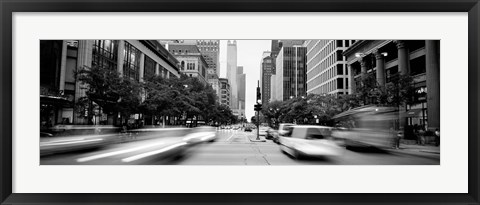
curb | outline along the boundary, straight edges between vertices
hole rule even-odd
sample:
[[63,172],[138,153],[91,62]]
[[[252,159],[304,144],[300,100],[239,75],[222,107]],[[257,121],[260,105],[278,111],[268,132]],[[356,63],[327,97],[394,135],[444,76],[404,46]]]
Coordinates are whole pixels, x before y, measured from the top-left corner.
[[252,142],[266,142],[266,139],[262,139],[261,137],[258,141],[256,138],[253,139],[249,137],[249,140]]
[[385,151],[387,151],[391,153],[403,155],[406,155],[419,157],[431,159],[437,159],[436,155],[426,156],[427,155],[422,155],[422,153],[435,154],[441,154],[437,152],[427,151],[429,150],[423,150],[426,152],[422,152],[422,150],[413,150],[403,149],[397,150],[393,149],[389,149]]
[[424,150],[419,150],[419,152],[431,153],[436,154],[440,154],[440,152],[438,151]]
[[262,137],[259,137],[259,140],[256,139],[256,136],[248,136],[248,137],[251,143],[252,142],[266,142],[266,139]]

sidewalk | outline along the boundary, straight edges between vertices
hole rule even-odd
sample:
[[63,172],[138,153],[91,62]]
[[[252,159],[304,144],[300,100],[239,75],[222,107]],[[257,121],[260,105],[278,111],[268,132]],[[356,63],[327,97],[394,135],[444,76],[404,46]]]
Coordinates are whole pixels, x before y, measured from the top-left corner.
[[400,144],[400,148],[397,150],[402,151],[409,151],[420,152],[436,154],[440,154],[440,146],[429,145],[425,145],[409,144]]

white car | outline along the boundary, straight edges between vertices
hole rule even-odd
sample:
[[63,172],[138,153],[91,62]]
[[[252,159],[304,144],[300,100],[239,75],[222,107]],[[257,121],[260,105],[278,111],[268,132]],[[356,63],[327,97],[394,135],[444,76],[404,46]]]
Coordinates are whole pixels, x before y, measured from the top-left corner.
[[194,128],[191,133],[190,133],[184,137],[184,141],[185,141],[189,144],[194,144],[206,142],[212,142],[216,141],[217,137],[217,135],[216,131],[214,127],[205,126],[201,126],[201,127]]
[[259,129],[259,135],[262,136],[266,136],[267,135],[267,131],[269,128],[270,127],[265,127],[261,126]]
[[287,123],[283,123],[279,125],[279,129],[278,130],[273,136],[273,140],[275,143],[279,143],[279,137],[284,135],[290,133],[290,128],[296,124]]
[[311,156],[315,157],[326,156],[336,156],[341,154],[341,147],[332,139],[331,134],[331,127],[322,126],[306,125],[296,125],[291,127],[292,130],[290,134],[283,135],[279,137],[280,147],[282,151],[292,156],[292,157],[299,158],[303,156]]

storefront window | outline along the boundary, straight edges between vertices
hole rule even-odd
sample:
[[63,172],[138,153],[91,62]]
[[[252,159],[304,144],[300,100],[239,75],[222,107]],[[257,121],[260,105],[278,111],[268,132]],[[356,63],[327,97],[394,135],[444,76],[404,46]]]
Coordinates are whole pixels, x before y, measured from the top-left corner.
[[138,69],[139,71],[140,55],[140,51],[132,45],[127,42],[125,42],[125,54],[124,63],[123,74],[125,77],[129,77],[138,81],[139,79],[139,74]]
[[110,40],[96,40],[94,41],[93,52],[93,58],[92,62],[93,66],[97,66],[106,68],[115,69],[116,69],[117,65],[117,57],[118,41]]
[[147,56],[145,56],[144,71],[144,77],[147,78],[155,75],[156,63],[155,61]]

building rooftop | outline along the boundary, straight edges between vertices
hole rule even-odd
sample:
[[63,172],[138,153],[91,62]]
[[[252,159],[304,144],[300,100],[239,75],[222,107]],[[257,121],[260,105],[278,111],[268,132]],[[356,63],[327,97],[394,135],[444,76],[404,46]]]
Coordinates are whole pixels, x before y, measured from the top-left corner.
[[184,54],[193,53],[201,53],[197,46],[194,44],[186,44],[172,43],[171,45],[170,43],[168,47],[170,52],[177,53],[175,52],[182,53],[186,53]]

